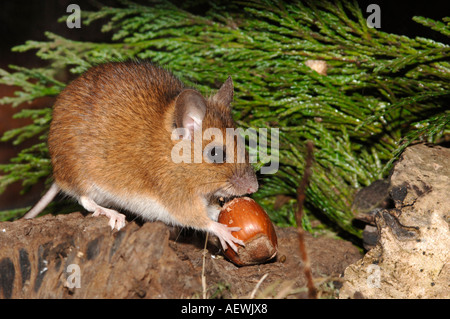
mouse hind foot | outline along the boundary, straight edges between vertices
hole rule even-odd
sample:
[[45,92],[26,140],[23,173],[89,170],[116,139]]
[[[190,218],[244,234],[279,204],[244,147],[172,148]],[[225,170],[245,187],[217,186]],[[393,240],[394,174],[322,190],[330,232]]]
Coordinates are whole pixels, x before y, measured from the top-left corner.
[[81,196],[79,201],[82,206],[88,211],[93,212],[93,216],[96,217],[102,215],[106,216],[110,219],[108,224],[111,226],[111,230],[115,228],[119,230],[125,226],[125,215],[122,214],[112,209],[106,208],[101,206],[96,203],[90,198],[86,196]]

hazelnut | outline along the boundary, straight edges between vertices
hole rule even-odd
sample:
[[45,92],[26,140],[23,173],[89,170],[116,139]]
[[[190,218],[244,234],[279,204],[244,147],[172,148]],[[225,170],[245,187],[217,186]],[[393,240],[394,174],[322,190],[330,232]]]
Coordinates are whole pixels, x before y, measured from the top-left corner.
[[312,69],[318,73],[322,75],[327,75],[327,72],[328,66],[326,62],[327,61],[319,60],[307,60],[306,62],[305,60],[305,65]]
[[269,217],[262,207],[249,197],[239,197],[225,204],[219,215],[218,221],[230,227],[240,227],[241,230],[232,233],[233,236],[243,241],[246,247],[238,246],[237,254],[233,249],[229,248],[224,251],[224,255],[235,264],[240,266],[247,265],[257,264],[265,262],[276,256],[277,250],[277,239],[274,227]]

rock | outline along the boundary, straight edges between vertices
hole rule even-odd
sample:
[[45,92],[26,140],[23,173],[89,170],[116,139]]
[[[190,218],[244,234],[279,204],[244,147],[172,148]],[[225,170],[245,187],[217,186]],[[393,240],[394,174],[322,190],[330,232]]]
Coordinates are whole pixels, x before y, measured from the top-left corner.
[[[106,218],[85,216],[79,212],[65,215],[45,216],[34,219],[0,223],[0,297],[7,298],[197,298],[203,296],[202,276],[203,266],[206,284],[205,291],[207,297],[249,297],[262,277],[267,274],[258,291],[270,297],[306,297],[305,283],[301,259],[299,255],[297,233],[294,228],[276,228],[279,244],[278,259],[268,263],[245,267],[237,267],[222,257],[215,246],[210,244],[203,263],[204,233],[175,229],[159,222],[148,222],[141,224],[130,222],[120,231],[111,231]],[[323,236],[316,238],[308,234],[306,244],[309,251],[313,273],[318,280],[328,282],[342,274],[346,266],[361,258],[359,251],[351,243]]]
[[379,238],[377,246],[370,250],[362,259],[346,268],[344,276],[344,283],[339,294],[339,298],[450,298],[450,210],[450,198],[449,194],[450,184],[450,150],[442,147],[422,144],[407,147],[394,167],[390,177],[390,195],[396,208],[380,210],[375,214],[375,221]]
[[351,209],[356,219],[366,223],[363,232],[363,245],[366,250],[374,248],[378,241],[378,235],[377,228],[375,227],[375,214],[383,209],[388,209],[394,207],[392,199],[390,197],[389,192],[391,187],[388,180],[376,180],[370,185],[359,190],[355,195]]
[[372,213],[377,210],[381,208],[389,208],[392,206],[391,201],[389,194],[390,186],[389,181],[381,179],[375,181],[368,186],[361,189],[356,193],[351,208],[356,218],[371,223],[374,217]]

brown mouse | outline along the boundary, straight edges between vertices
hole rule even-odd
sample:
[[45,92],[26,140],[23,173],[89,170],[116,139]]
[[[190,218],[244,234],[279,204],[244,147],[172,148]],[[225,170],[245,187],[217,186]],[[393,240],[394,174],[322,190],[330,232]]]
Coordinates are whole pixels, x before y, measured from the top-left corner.
[[[205,99],[196,89],[188,88],[170,72],[146,61],[128,61],[107,63],[93,67],[72,82],[60,93],[54,106],[48,141],[53,171],[54,184],[43,198],[23,217],[33,218],[61,191],[77,200],[86,210],[93,212],[94,216],[105,215],[109,217],[111,227],[119,229],[125,225],[125,216],[115,210],[126,210],[147,220],[159,220],[169,224],[192,228],[209,232],[217,236],[225,249],[229,245],[236,250],[236,244],[244,244],[230,234],[237,228],[231,228],[217,222],[220,207],[216,204],[218,197],[233,197],[255,192],[258,188],[257,178],[246,154],[244,162],[211,160],[212,155],[227,152],[225,142],[215,138],[203,141],[201,150],[195,148],[196,138],[208,128],[218,128],[226,136],[226,128],[234,128],[230,105],[233,98],[233,84],[230,76],[215,95]],[[173,148],[180,142],[192,144],[190,157],[203,156],[201,162],[181,162],[173,160]],[[180,129],[186,134],[173,138],[175,129]]]

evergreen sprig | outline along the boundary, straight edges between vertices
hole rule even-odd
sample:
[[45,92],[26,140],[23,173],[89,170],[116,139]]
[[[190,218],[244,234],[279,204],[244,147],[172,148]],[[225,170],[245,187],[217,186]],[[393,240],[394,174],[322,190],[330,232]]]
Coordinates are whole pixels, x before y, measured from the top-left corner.
[[[389,34],[368,26],[361,10],[356,2],[303,1],[289,2],[265,0],[241,2],[213,2],[204,14],[192,14],[188,5],[181,7],[165,1],[157,1],[147,5],[124,1],[118,7],[104,7],[95,12],[82,12],[82,20],[87,25],[97,20],[105,21],[102,31],[113,31],[112,43],[76,42],[47,32],[48,42],[29,41],[13,50],[20,51],[35,49],[39,57],[51,61],[51,65],[39,75],[23,69],[13,77],[2,70],[3,81],[21,86],[23,91],[13,100],[5,99],[3,103],[19,103],[39,96],[56,94],[65,84],[50,81],[52,72],[61,67],[69,67],[73,73],[80,73],[95,63],[130,58],[149,59],[170,69],[187,83],[209,94],[230,74],[235,84],[234,118],[241,127],[266,128],[276,127],[280,129],[280,169],[276,175],[262,176],[262,186],[255,195],[278,224],[295,224],[294,209],[296,189],[304,169],[305,140],[312,140],[315,146],[315,163],[310,186],[307,191],[307,214],[304,218],[304,227],[309,228],[308,216],[315,212],[327,217],[333,225],[350,233],[359,234],[352,224],[351,202],[355,191],[386,175],[392,163],[406,146],[416,140],[438,141],[449,132],[449,114],[446,110],[449,101],[450,75],[449,46],[426,38]],[[447,17],[442,22],[415,16],[416,22],[448,36],[450,31]],[[29,126],[7,135],[24,139],[28,130],[33,134],[44,134],[49,122],[43,121],[43,132]],[[326,75],[318,73],[306,65],[308,60],[324,60],[329,68]],[[293,198],[278,212],[273,208],[277,194]],[[8,174],[2,177],[3,185],[8,184],[14,165]],[[40,87],[29,84],[32,77],[40,80]],[[44,158],[49,154],[35,155]]]

